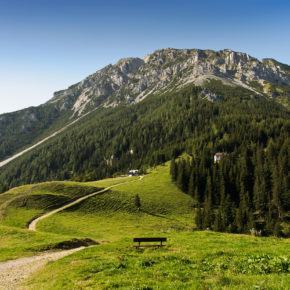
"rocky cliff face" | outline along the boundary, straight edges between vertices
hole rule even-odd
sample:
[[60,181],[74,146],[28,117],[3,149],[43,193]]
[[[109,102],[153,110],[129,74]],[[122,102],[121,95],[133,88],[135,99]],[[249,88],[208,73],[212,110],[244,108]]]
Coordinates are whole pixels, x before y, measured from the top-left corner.
[[[227,49],[219,51],[191,49],[193,50],[185,49],[181,50],[169,48],[168,49],[158,50],[153,53],[146,56],[142,59],[136,58],[132,58],[122,59],[114,65],[109,65],[91,75],[81,82],[74,85],[66,90],[55,93],[53,98],[48,103],[54,103],[61,110],[72,110],[72,116],[77,116],[101,106],[105,107],[118,105],[120,103],[128,104],[138,102],[142,100],[151,94],[169,91],[180,88],[190,83],[202,86],[207,80],[214,79],[220,80],[226,84],[237,85],[242,86],[254,92],[253,93],[271,97],[285,96],[289,98],[290,74],[290,67],[271,59],[265,59],[259,60],[250,56],[245,53],[237,52]],[[209,92],[201,97],[203,97],[211,101],[221,101],[220,97]]]

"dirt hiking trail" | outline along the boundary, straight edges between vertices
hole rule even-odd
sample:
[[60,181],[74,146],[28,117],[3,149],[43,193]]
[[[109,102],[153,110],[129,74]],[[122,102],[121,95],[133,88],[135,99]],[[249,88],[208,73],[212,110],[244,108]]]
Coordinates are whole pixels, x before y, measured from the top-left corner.
[[[33,273],[43,267],[48,262],[55,261],[71,254],[77,251],[84,249],[86,247],[79,247],[77,248],[68,250],[64,250],[55,252],[49,252],[34,256],[12,260],[0,263],[0,289],[14,289],[25,289],[24,287],[18,285]],[[72,202],[52,211],[41,216],[31,222],[28,226],[28,230],[36,231],[37,222],[47,217],[63,210],[83,201],[84,200],[89,198],[100,193],[107,191],[110,189],[119,185],[135,182],[140,180],[144,177],[140,175],[139,179],[134,180],[116,184],[108,187],[104,189],[80,198]]]
[[28,277],[28,276],[42,267],[48,262],[55,261],[66,256],[83,249],[86,247],[80,247],[78,248],[63,251],[46,253],[40,255],[12,260],[0,263],[0,289],[22,289],[24,288],[16,285],[24,280]]
[[36,226],[39,221],[52,215],[70,207],[83,201],[91,197],[109,190],[110,189],[117,186],[124,184],[135,182],[140,180],[144,177],[140,175],[139,179],[134,180],[116,184],[105,188],[105,189],[98,191],[82,197],[61,207],[45,214],[31,221],[28,225],[28,229],[32,231],[36,231]]

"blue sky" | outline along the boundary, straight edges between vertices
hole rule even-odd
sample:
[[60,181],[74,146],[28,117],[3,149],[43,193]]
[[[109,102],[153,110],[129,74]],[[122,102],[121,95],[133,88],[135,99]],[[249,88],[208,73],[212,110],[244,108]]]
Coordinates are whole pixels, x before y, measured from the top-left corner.
[[154,0],[102,0],[0,0],[0,114],[43,103],[52,97],[53,92],[69,86],[108,64],[113,63],[124,57],[134,56],[141,57],[157,49],[169,47],[180,48],[222,49],[227,48],[248,53],[257,58],[271,57],[290,65],[290,0],[199,0]]

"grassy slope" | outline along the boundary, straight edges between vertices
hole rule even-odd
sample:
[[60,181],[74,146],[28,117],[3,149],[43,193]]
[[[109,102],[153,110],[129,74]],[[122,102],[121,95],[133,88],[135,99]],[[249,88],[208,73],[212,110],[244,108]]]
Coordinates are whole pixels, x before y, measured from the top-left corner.
[[52,249],[58,243],[69,240],[77,237],[74,235],[66,236],[62,234],[58,234],[39,232],[32,232],[25,229],[28,222],[34,218],[50,210],[79,197],[98,190],[100,188],[136,179],[137,177],[114,179],[108,179],[100,181],[87,183],[67,182],[48,182],[39,184],[22,186],[12,189],[5,193],[0,195],[0,261],[26,256],[30,256],[45,250]]
[[[142,181],[121,185],[108,192],[90,199],[80,205],[58,214],[40,222],[39,228],[44,231],[80,236],[87,236],[101,241],[112,241],[74,254],[46,267],[29,280],[27,284],[33,289],[41,287],[62,289],[95,288],[107,288],[154,289],[158,287],[162,289],[205,288],[209,287],[224,288],[246,288],[253,287],[286,288],[290,281],[285,269],[289,246],[289,240],[282,240],[274,238],[257,238],[249,236],[206,232],[193,232],[192,200],[182,193],[170,182],[168,166],[161,166],[145,177]],[[168,236],[168,247],[161,249],[148,249],[136,250],[131,247],[133,236]],[[134,203],[136,192],[140,197],[142,211],[138,211]]]
[[63,181],[49,182],[31,185],[26,185],[14,188],[0,195],[0,224],[8,226],[14,226],[24,228],[26,228],[27,223],[33,219],[51,210],[78,198],[97,191],[102,188],[138,179],[140,177],[122,177],[118,178],[110,178],[93,182],[87,182],[87,183]]
[[138,176],[126,177],[127,176],[123,177],[109,178],[105,179],[96,181],[88,182],[84,183],[87,185],[95,186],[100,187],[106,187],[111,186],[122,183],[139,179],[139,177]]
[[289,274],[279,272],[282,267],[283,257],[287,255],[288,241],[271,238],[255,238],[250,236],[204,232],[173,232],[166,235],[169,239],[167,247],[160,249],[154,249],[136,250],[131,247],[131,239],[125,238],[113,243],[100,245],[81,251],[47,266],[32,277],[26,284],[33,289],[82,289],[113,289],[117,288],[134,289],[194,289],[198,288],[205,289],[213,288],[240,289],[264,289],[268,288],[277,289],[286,289],[290,282]]
[[[50,263],[24,283],[32,289],[51,289],[108,288],[153,289],[216,288],[276,288],[286,289],[290,282],[289,276],[286,272],[289,265],[289,241],[273,238],[258,238],[249,236],[207,232],[193,232],[192,200],[182,193],[170,182],[168,166],[161,166],[144,177],[143,180],[118,186],[109,191],[89,199],[76,206],[41,221],[37,228],[43,232],[33,233],[20,229],[0,226],[0,233],[5,229],[7,234],[0,234],[0,243],[5,245],[0,250],[0,257],[27,255],[36,250],[46,248],[47,244],[74,237],[88,237],[102,242],[111,241],[97,246],[83,250],[56,262]],[[166,236],[168,240],[167,247],[160,249],[146,249],[136,250],[132,248],[132,236]],[[105,185],[116,184],[115,179],[94,183],[82,184],[86,186],[91,185],[101,187]],[[141,201],[141,211],[137,209],[134,201],[137,192]],[[12,256],[13,246],[16,250],[16,255]]]
[[14,259],[19,257],[33,255],[39,252],[52,248],[57,244],[61,242],[70,240],[73,236],[56,235],[56,234],[32,232],[19,228],[26,228],[27,223],[34,218],[52,209],[86,194],[99,190],[99,187],[84,185],[80,183],[70,182],[49,182],[40,184],[23,186],[12,189],[6,193],[0,195],[0,261],[4,261],[8,259]]
[[15,227],[11,227],[0,225],[0,262],[5,261],[10,259],[14,259],[27,256],[31,256],[43,251],[49,250],[54,248],[57,244],[62,242],[71,240],[72,236],[59,235],[48,233],[34,232],[19,228]]
[[[41,221],[38,226],[39,230],[49,232],[84,236],[100,240],[108,240],[113,241],[123,237],[132,237],[138,235],[155,235],[164,232],[193,229],[194,224],[193,207],[193,203],[190,197],[181,192],[176,186],[171,183],[169,177],[168,166],[159,166],[158,169],[152,171],[151,174],[144,176],[143,180],[118,186],[109,191],[91,198],[82,203]],[[137,193],[141,201],[141,209],[139,212],[135,204],[135,197]]]
[[25,228],[28,222],[34,218],[44,213],[85,195],[98,191],[100,187],[73,182],[48,182],[34,185],[17,187],[5,193],[0,195],[0,223],[7,226],[13,226]]

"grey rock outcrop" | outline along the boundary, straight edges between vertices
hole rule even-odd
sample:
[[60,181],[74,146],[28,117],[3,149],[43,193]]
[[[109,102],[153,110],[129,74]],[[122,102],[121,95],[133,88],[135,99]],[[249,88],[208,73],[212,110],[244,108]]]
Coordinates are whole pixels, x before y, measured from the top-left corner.
[[222,102],[223,100],[223,98],[222,97],[217,95],[218,94],[213,93],[209,90],[205,88],[202,88],[202,92],[201,90],[200,96],[202,99],[206,99],[211,102]]

